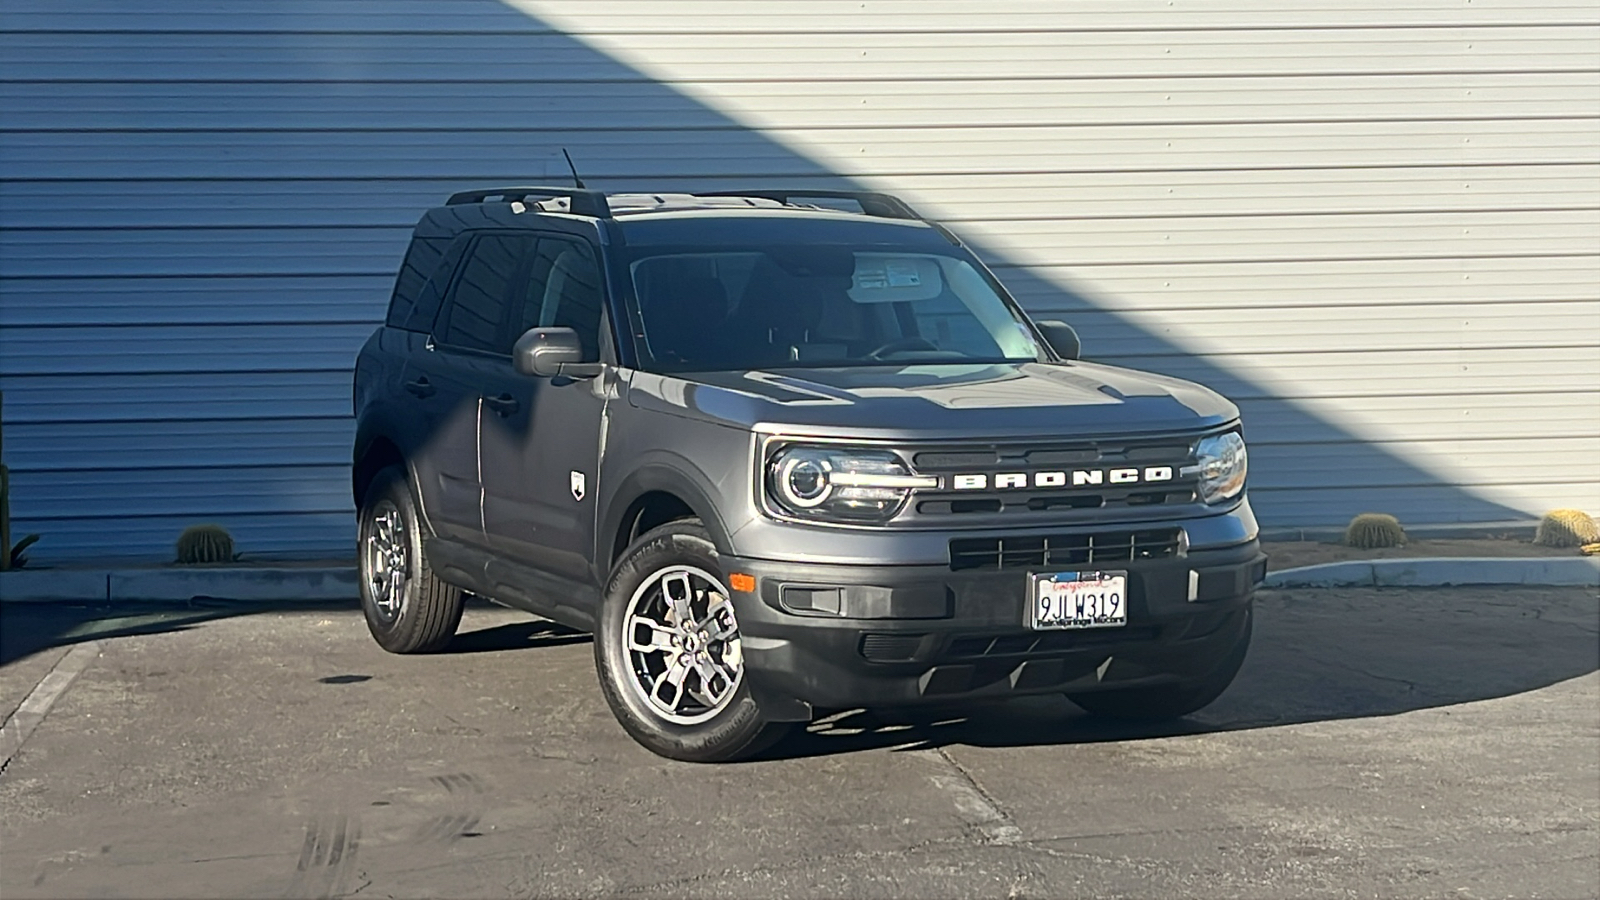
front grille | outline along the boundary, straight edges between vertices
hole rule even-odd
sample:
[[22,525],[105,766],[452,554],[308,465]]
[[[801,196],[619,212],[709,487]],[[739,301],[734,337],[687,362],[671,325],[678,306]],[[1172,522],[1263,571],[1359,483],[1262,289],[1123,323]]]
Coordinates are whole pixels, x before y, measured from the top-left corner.
[[952,570],[987,569],[1012,569],[1092,565],[1174,557],[1179,554],[1182,543],[1182,530],[1178,528],[1155,529],[1059,535],[1040,535],[952,539],[949,544],[950,566]]
[[[951,516],[1022,517],[1047,515],[1086,518],[1134,507],[1195,504],[1198,479],[1192,468],[1195,436],[1118,440],[1092,440],[1040,445],[1001,443],[923,448],[911,453],[911,461],[918,474],[943,476],[942,488],[916,490],[909,512],[913,518],[943,518]],[[1035,482],[1038,475],[1068,475],[1080,470],[1100,476],[1119,467],[1144,471],[1150,468],[1170,469],[1175,475],[1170,480],[1121,482],[1099,481]],[[984,488],[956,489],[952,480],[958,475],[981,475],[991,480]],[[1002,472],[1026,476],[1029,486],[1000,488],[995,480]]]

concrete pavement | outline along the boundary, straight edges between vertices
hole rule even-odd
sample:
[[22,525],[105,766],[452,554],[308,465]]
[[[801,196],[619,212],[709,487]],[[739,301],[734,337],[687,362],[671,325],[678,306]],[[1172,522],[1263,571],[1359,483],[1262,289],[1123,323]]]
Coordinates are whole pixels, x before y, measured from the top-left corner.
[[1218,703],[1188,720],[1161,730],[1100,725],[1050,697],[960,715],[834,715],[747,765],[699,766],[662,761],[632,744],[609,715],[594,679],[590,639],[506,610],[472,608],[450,653],[408,659],[383,654],[350,608],[275,610],[256,604],[201,603],[114,615],[93,607],[10,605],[0,608],[0,684],[7,711],[64,645],[93,639],[101,648],[0,776],[0,896],[564,896],[777,897],[1331,896],[1595,897],[1600,885],[1600,601],[1585,588],[1273,590],[1260,595],[1255,645],[1238,682]]

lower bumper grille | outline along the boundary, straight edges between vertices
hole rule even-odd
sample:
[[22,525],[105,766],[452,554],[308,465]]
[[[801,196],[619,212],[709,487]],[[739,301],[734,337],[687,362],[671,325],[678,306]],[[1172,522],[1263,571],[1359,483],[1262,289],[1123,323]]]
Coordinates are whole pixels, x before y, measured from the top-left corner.
[[996,538],[966,538],[950,540],[950,568],[955,571],[974,569],[1007,569],[1093,565],[1166,558],[1178,555],[1182,545],[1182,530],[1178,528],[1155,529],[1063,535],[1036,535]]
[[924,635],[918,634],[896,634],[870,633],[863,636],[860,647],[860,651],[863,657],[872,662],[896,662],[907,661],[913,658],[921,646]]
[[1125,627],[1117,628],[1058,631],[997,636],[962,636],[952,640],[945,654],[949,658],[1005,656],[1069,651],[1106,644],[1142,642],[1156,639],[1161,634],[1157,627]]

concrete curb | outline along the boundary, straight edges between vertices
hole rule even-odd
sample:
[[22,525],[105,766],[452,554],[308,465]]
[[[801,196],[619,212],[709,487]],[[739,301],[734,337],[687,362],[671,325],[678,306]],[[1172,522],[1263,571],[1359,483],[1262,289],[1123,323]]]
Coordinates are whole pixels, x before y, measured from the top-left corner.
[[[1538,519],[1466,523],[1404,525],[1407,536],[1413,539],[1460,539],[1511,538],[1531,540],[1537,531]],[[1347,524],[1293,527],[1264,526],[1259,530],[1262,541],[1317,541],[1342,543],[1347,529]]]
[[[1464,523],[1404,525],[1407,536],[1413,539],[1460,539],[1509,538],[1531,540],[1537,531],[1538,519]],[[1345,524],[1298,527],[1264,526],[1259,530],[1262,541],[1316,541],[1342,543],[1348,526]]]
[[103,571],[81,570],[20,569],[0,573],[0,602],[69,602],[102,601],[107,599],[107,573]]
[[1269,572],[1262,586],[1271,588],[1312,587],[1318,588],[1392,586],[1398,587],[1492,585],[1555,586],[1581,586],[1600,587],[1600,557],[1538,557],[1534,558],[1434,558],[1343,561]]
[[123,602],[188,600],[198,597],[246,601],[355,601],[359,597],[356,567],[352,564],[311,567],[252,566],[204,568],[136,568],[101,570],[79,569],[25,569],[0,573],[0,602]]

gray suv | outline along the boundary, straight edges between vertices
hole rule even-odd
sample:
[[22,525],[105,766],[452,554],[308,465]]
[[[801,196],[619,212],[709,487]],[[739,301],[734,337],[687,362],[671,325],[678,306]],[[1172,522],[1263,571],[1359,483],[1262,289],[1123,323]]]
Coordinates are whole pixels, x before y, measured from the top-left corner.
[[1153,718],[1181,717],[1213,701],[1235,677],[1250,642],[1252,593],[1266,571],[1245,489],[1246,455],[1236,406],[1194,383],[1079,360],[1078,336],[1063,322],[1033,322],[961,240],[890,195],[863,192],[758,190],[711,194],[607,194],[583,189],[527,187],[462,192],[421,218],[401,267],[386,321],[361,349],[354,373],[354,482],[364,614],[377,643],[397,654],[441,650],[458,627],[464,591],[592,633],[600,687],[621,725],[643,746],[668,757],[709,762],[752,755],[823,710],[997,701],[1026,694],[1061,693],[1094,715]]

